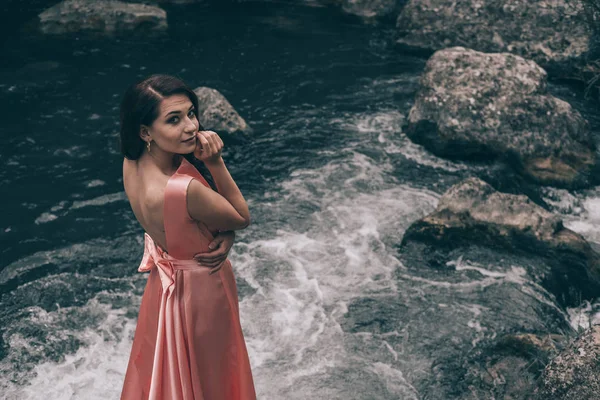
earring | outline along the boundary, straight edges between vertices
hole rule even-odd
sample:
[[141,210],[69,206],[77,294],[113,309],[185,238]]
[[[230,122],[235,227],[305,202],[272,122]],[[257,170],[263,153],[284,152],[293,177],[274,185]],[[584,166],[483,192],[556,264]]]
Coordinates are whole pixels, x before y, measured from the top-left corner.
[[151,140],[150,139],[147,143],[147,151],[150,152],[150,148],[151,142],[150,144]]

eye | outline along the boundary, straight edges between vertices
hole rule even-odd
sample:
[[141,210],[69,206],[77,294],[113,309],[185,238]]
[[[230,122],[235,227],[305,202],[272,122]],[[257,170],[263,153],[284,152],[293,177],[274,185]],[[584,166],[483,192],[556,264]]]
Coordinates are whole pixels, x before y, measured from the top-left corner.
[[[191,110],[190,111],[191,115],[195,115],[195,110],[193,109]],[[189,113],[188,115],[190,115]]]
[[175,123],[175,119],[176,119],[180,118],[176,116],[168,120],[169,123]]

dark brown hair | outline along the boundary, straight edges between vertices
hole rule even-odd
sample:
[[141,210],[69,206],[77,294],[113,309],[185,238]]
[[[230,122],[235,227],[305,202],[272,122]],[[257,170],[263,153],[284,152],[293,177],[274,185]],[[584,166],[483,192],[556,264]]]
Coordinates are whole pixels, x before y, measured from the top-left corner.
[[[139,135],[141,125],[151,126],[159,115],[160,104],[163,99],[172,95],[181,94],[188,96],[196,111],[196,115],[199,115],[198,99],[196,94],[179,78],[163,74],[155,74],[131,85],[124,94],[120,108],[120,126],[119,147],[123,156],[131,160],[137,160],[142,154],[146,144]],[[202,161],[195,158],[193,152],[188,154],[180,154],[196,167],[212,188],[217,191],[212,176]],[[199,121],[200,130],[205,130]]]

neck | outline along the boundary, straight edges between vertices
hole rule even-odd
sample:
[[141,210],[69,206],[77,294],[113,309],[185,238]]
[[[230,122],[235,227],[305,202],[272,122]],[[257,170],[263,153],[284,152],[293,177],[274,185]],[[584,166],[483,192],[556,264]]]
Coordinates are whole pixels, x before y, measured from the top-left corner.
[[157,148],[153,148],[149,153],[146,149],[139,160],[143,163],[148,164],[146,163],[152,164],[158,168],[164,175],[172,175],[176,171],[179,166],[181,162],[183,157],[181,155],[167,152],[165,152]]

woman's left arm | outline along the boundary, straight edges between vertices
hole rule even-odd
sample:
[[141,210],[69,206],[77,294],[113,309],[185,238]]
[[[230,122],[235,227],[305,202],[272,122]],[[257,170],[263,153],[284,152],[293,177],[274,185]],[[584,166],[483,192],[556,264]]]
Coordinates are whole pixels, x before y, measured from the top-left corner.
[[209,247],[212,251],[205,253],[200,253],[195,255],[194,258],[198,261],[201,266],[205,266],[211,268],[210,274],[216,272],[221,268],[222,264],[226,259],[235,240],[235,231],[231,230],[232,231],[220,231],[210,243]]

